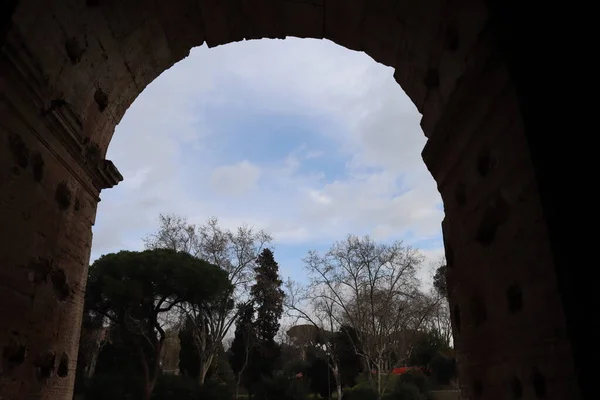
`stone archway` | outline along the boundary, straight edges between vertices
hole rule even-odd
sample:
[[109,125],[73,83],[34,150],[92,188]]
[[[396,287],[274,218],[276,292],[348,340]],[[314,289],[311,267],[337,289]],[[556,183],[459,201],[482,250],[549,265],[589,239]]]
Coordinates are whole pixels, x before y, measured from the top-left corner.
[[377,61],[395,68],[395,78],[423,114],[422,129],[429,139],[422,156],[436,181],[445,205],[444,230],[453,325],[464,398],[535,398],[570,399],[579,397],[573,342],[568,337],[569,308],[565,306],[566,290],[560,285],[555,246],[551,244],[549,216],[541,206],[549,201],[539,192],[539,163],[524,125],[524,114],[508,48],[497,42],[499,13],[482,0],[427,1],[357,0],[174,0],[170,2],[154,0],[16,0],[3,3],[0,31],[0,213],[2,246],[0,252],[0,398],[70,400],[74,376],[85,279],[90,254],[91,232],[100,192],[123,180],[113,163],[104,159],[114,128],[134,99],[158,75],[204,42],[211,47],[245,39],[297,37],[327,38],[347,48],[364,51]]

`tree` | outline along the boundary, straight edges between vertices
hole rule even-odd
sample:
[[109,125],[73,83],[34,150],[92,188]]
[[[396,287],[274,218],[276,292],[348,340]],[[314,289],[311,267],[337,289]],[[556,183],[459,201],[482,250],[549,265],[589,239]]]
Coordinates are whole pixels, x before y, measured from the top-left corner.
[[377,380],[375,384],[380,398],[384,392],[388,383],[389,373],[384,373],[385,369],[391,369],[394,354],[397,362],[405,362],[409,355],[413,337],[423,325],[426,318],[432,311],[432,304],[420,292],[416,273],[423,260],[419,252],[399,241],[389,244],[377,244],[369,236],[361,237],[349,235],[345,240],[335,243],[325,255],[312,250],[304,260],[309,275],[310,285],[302,290],[289,295],[288,309],[299,318],[309,321],[325,320],[330,327],[329,331],[338,331],[343,325],[352,326],[361,345],[354,348],[361,356],[368,371],[375,368]]
[[257,337],[253,321],[254,317],[254,308],[252,304],[246,304],[241,311],[240,316],[236,324],[235,336],[230,349],[230,365],[236,377],[236,385],[235,398],[238,399],[239,387],[248,380],[245,373],[249,363],[251,354],[257,343]]
[[123,251],[102,256],[90,268],[85,300],[85,307],[90,313],[103,316],[117,329],[120,337],[135,353],[138,365],[142,372],[144,385],[142,397],[146,400],[150,398],[160,370],[160,356],[166,336],[165,330],[168,323],[164,316],[174,308],[185,303],[200,304],[209,301],[230,288],[226,274],[216,266],[193,257],[187,253],[164,249],[157,249],[140,252]]
[[157,249],[164,248],[182,251],[216,265],[227,274],[227,278],[231,284],[230,288],[212,301],[197,305],[186,303],[178,307],[182,314],[182,319],[190,322],[199,361],[200,371],[197,378],[203,385],[207,373],[221,346],[226,334],[235,322],[243,308],[235,306],[249,303],[248,288],[253,279],[253,266],[258,255],[266,244],[272,241],[271,236],[263,231],[256,231],[247,226],[239,227],[235,232],[220,227],[217,218],[210,218],[205,224],[198,226],[189,223],[185,217],[160,214],[159,219],[159,230],[144,239],[146,249]]
[[256,350],[257,356],[252,363],[262,374],[271,376],[279,355],[279,348],[274,340],[279,330],[280,325],[279,321],[283,311],[283,303],[284,293],[281,289],[282,281],[279,275],[279,268],[272,251],[267,248],[261,252],[256,261],[256,266],[254,269],[256,276],[254,285],[251,288],[251,295],[252,301],[256,308],[256,319],[254,323],[257,342],[258,345]]
[[427,329],[430,331],[434,330],[444,342],[447,347],[450,347],[452,342],[452,331],[449,304],[448,301],[448,292],[446,279],[447,267],[445,257],[442,257],[436,264],[433,276],[433,289],[430,296],[437,305],[427,322]]
[[448,295],[446,279],[446,271],[447,267],[444,262],[444,264],[438,266],[434,275],[433,280],[433,285],[436,290],[438,294],[446,298]]
[[[340,325],[339,321],[334,314],[334,303],[330,299],[322,297],[307,295],[305,291],[300,287],[289,280],[287,284],[286,305],[289,315],[295,317],[297,321],[302,320],[310,323],[316,329],[314,330],[304,328],[297,332],[301,334],[299,338],[304,339],[304,354],[309,359],[316,353],[323,353],[323,358],[326,358],[326,363],[333,377],[338,397],[338,399],[342,399],[343,394],[342,389],[342,379],[340,371],[340,361],[335,346],[336,342],[333,339],[336,326]],[[306,311],[302,306],[302,301],[308,298],[311,303],[312,312]],[[313,346],[306,348],[306,344],[313,344]],[[304,336],[300,333],[304,332]]]
[[178,336],[180,342],[179,363],[179,368],[181,375],[191,377],[197,380],[200,374],[201,368],[201,359],[198,353],[198,346],[196,345],[194,333],[194,324],[190,317],[185,318],[181,328],[179,331]]
[[362,360],[359,354],[362,350],[362,348],[357,334],[354,328],[346,325],[347,326],[341,326],[340,330],[333,336],[333,352],[339,361],[340,367],[340,375],[342,387],[352,387],[356,385],[356,378],[363,370]]

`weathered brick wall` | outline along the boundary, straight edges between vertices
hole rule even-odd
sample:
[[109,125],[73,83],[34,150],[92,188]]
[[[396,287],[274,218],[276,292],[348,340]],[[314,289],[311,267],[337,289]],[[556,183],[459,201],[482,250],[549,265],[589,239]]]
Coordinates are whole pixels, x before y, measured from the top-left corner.
[[[110,165],[100,159],[77,135],[79,122],[68,106],[52,103],[46,95],[43,72],[27,53],[6,45],[0,60],[0,94],[0,244],[0,343],[2,359],[0,365],[0,399],[15,399],[46,398],[66,398],[73,383],[77,354],[77,341],[92,237],[91,230],[94,221],[100,188],[111,186]],[[114,183],[121,177],[116,173]]]
[[297,37],[326,38],[350,49],[365,51],[375,60],[395,68],[395,78],[423,113],[422,128],[429,140],[423,155],[443,197],[447,214],[443,226],[449,269],[450,299],[464,398],[577,398],[577,391],[544,221],[515,94],[502,56],[493,48],[484,1],[294,0],[170,0],[19,0],[0,57],[0,244],[0,342],[1,352],[0,398],[69,400],[76,358],[83,292],[90,252],[91,234],[99,192],[117,183],[121,178],[110,162],[103,160],[115,127],[134,98],[158,75],[204,42],[211,47],[245,39]]
[[457,95],[456,105],[467,115],[438,123],[439,129],[424,150],[423,156],[437,182],[444,201],[446,214],[443,227],[448,267],[447,275],[457,356],[464,396],[475,398],[548,398],[559,399],[576,398],[577,389],[560,297],[558,291],[541,207],[514,89],[508,77],[505,65],[489,60],[470,81],[464,80],[464,89],[487,94],[479,97]]

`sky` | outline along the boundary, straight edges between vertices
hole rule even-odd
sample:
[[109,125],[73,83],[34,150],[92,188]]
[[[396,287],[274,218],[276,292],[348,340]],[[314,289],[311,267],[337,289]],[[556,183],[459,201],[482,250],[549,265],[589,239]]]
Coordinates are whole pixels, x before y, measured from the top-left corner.
[[200,224],[214,215],[222,226],[233,229],[245,223],[272,233],[274,252],[284,278],[301,281],[306,277],[301,260],[310,249],[324,251],[348,234],[369,235],[381,242],[400,240],[421,250],[426,259],[420,274],[426,284],[431,279],[431,265],[443,255],[441,224],[444,215],[441,197],[420,155],[426,141],[419,124],[421,116],[412,102],[393,78],[393,69],[377,63],[364,53],[346,49],[326,40],[300,39],[244,41],[208,49],[205,45],[192,49],[190,55],[163,73],[148,86],[130,107],[117,127],[107,155],[124,176],[124,181],[114,188],[103,191],[93,232],[92,261],[104,254],[121,250],[143,250],[143,237],[157,230],[159,213],[173,213],[187,217],[190,222]]

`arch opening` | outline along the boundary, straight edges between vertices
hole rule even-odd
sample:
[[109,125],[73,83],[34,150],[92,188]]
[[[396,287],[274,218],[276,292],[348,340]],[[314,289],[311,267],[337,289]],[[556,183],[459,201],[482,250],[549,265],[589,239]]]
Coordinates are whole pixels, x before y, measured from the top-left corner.
[[[239,2],[191,1],[53,1],[21,0],[9,2],[10,19],[0,19],[1,71],[0,136],[0,214],[4,246],[0,252],[0,348],[18,342],[17,351],[9,351],[1,364],[0,393],[7,398],[70,399],[74,376],[64,366],[76,359],[82,298],[99,193],[124,179],[113,163],[104,158],[115,127],[138,94],[163,71],[186,56],[191,48],[205,43],[211,47],[245,39],[294,37],[328,39],[348,49],[364,51],[376,61],[394,68],[396,79],[423,115],[421,125],[428,140],[422,156],[444,200],[446,216],[443,225],[446,247],[452,249],[452,267],[447,270],[450,303],[468,311],[475,286],[489,297],[485,324],[470,324],[466,312],[456,342],[463,395],[494,397],[516,370],[534,370],[531,380],[537,396],[560,399],[579,396],[568,337],[546,339],[566,323],[531,158],[514,83],[503,52],[496,47],[490,26],[490,11],[484,1],[412,2],[319,0],[313,2],[248,0]],[[535,293],[519,314],[506,313],[506,288],[517,280],[523,293]],[[561,371],[552,379],[540,378],[536,365],[545,365],[545,371]]]

